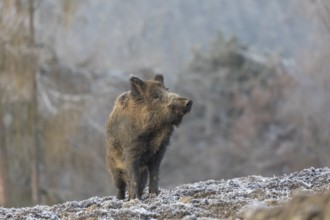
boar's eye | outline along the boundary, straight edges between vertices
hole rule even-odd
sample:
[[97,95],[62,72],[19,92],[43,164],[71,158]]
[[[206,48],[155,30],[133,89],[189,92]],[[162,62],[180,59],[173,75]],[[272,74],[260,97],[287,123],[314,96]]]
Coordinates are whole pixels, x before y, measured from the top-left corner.
[[153,99],[155,100],[159,100],[160,99],[160,95],[158,93],[154,93],[152,96]]

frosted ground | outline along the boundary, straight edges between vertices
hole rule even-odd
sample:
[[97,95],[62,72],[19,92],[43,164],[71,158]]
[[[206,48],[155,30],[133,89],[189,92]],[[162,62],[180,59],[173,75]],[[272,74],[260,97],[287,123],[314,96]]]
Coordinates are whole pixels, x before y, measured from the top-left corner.
[[[181,185],[170,190],[162,190],[160,194],[156,197],[149,197],[146,192],[143,201],[134,200],[132,201],[123,201],[117,200],[114,196],[100,197],[95,197],[82,201],[74,201],[52,206],[38,206],[26,208],[0,208],[0,219],[51,219],[55,220],[60,219],[165,219],[257,219],[252,217],[258,208],[275,207],[280,206],[284,204],[295,195],[309,193],[330,192],[330,168],[311,168],[305,170],[287,175],[270,177],[254,176],[250,176],[225,180],[211,180],[189,184]],[[313,206],[312,213],[326,211]]]

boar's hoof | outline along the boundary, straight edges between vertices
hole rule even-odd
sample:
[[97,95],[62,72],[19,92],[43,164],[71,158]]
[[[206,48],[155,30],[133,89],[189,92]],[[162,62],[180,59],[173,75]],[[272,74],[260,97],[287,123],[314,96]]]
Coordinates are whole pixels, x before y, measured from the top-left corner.
[[159,195],[160,191],[159,189],[150,189],[149,192],[150,195],[155,196]]

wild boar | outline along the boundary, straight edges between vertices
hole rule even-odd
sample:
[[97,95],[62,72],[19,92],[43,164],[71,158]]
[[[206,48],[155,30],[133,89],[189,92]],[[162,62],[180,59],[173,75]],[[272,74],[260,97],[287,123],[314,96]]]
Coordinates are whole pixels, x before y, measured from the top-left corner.
[[141,199],[145,187],[149,176],[149,193],[159,195],[159,168],[171,136],[175,126],[179,126],[182,120],[183,116],[190,112],[193,102],[174,93],[169,91],[164,84],[164,77],[160,74],[156,74],[154,79],[144,81],[133,75],[130,79],[130,90],[119,95],[109,116],[106,125],[106,141],[107,145],[106,152],[107,165],[109,170],[112,175],[114,184],[118,191],[117,196],[118,199],[125,199],[126,186],[128,189],[128,199]]

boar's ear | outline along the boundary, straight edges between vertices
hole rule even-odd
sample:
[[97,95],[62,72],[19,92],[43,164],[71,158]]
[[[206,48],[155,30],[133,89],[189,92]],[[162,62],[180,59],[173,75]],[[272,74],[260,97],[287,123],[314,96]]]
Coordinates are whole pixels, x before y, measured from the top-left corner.
[[164,78],[162,74],[156,74],[154,78],[154,80],[158,81],[162,83],[164,83]]
[[140,97],[142,94],[144,90],[145,86],[145,82],[137,77],[133,76],[130,77],[131,89],[131,94],[135,97]]

